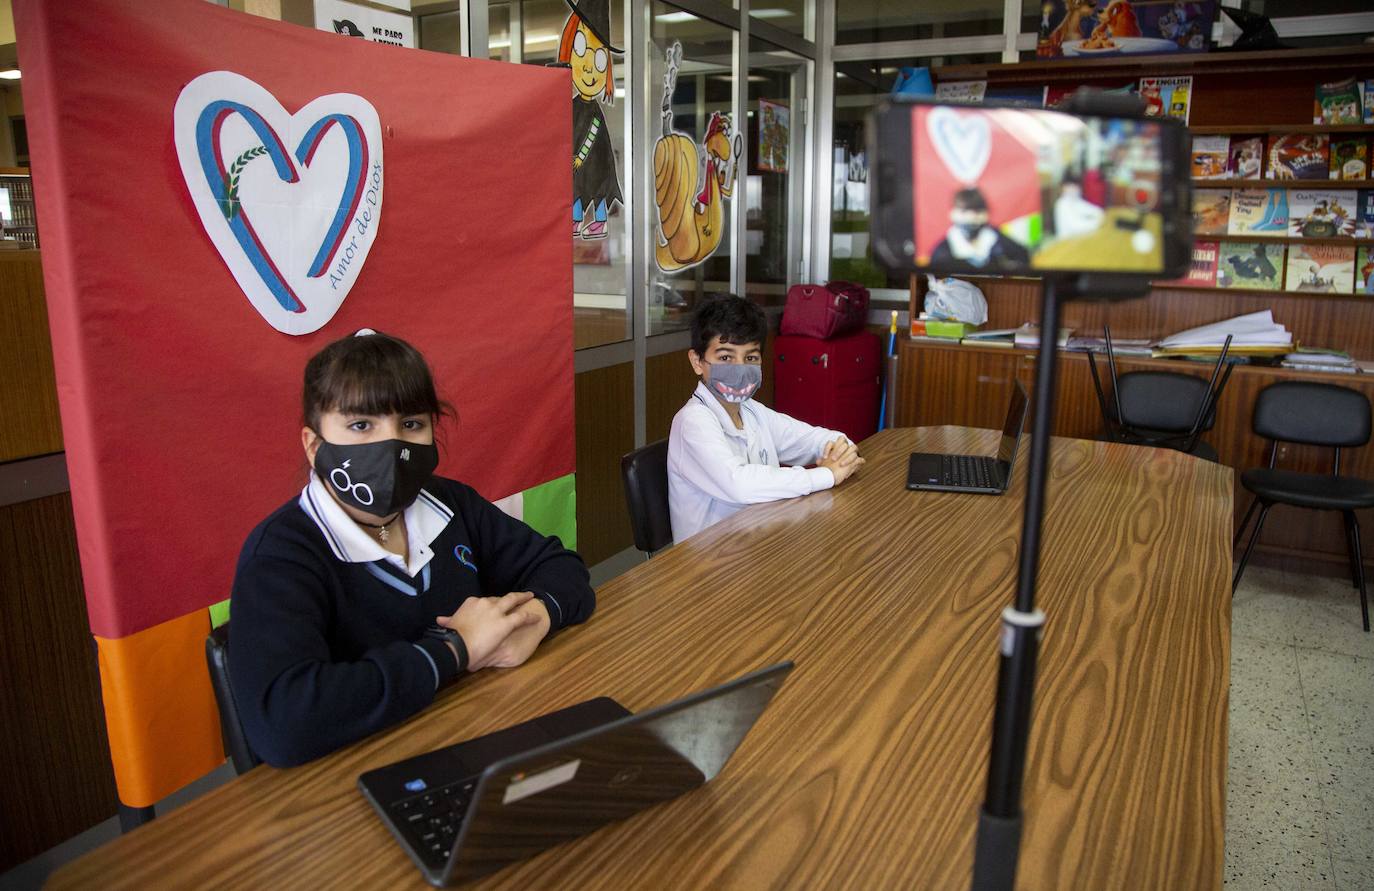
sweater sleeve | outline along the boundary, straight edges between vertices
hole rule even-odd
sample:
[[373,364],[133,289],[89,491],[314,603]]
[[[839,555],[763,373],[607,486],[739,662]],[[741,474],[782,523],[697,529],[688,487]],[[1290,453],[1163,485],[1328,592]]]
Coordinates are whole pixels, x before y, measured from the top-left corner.
[[354,662],[334,662],[326,637],[332,614],[327,586],[318,569],[284,557],[248,555],[239,564],[232,594],[233,616],[229,643],[229,665],[234,698],[250,746],[266,763],[279,767],[302,764],[397,723],[425,708],[433,699],[437,686],[457,674],[457,661],[440,640],[396,641],[366,651]]
[[533,591],[544,603],[550,615],[550,632],[585,621],[595,609],[595,593],[590,585],[588,571],[580,555],[563,547],[559,538],[541,536],[525,523],[508,515],[466,486],[461,496],[463,509],[475,531],[474,548],[484,592],[496,596],[515,591]]
[[819,460],[826,444],[838,438],[848,439],[843,433],[825,428],[811,425],[764,406],[757,406],[765,412],[765,420],[771,431],[778,454],[778,460],[785,464],[801,465],[812,464]]
[[748,463],[731,449],[720,426],[713,418],[695,413],[680,413],[674,423],[670,443],[669,464],[686,480],[709,497],[735,504],[754,504],[795,497],[834,486],[834,475],[826,468],[782,467]]

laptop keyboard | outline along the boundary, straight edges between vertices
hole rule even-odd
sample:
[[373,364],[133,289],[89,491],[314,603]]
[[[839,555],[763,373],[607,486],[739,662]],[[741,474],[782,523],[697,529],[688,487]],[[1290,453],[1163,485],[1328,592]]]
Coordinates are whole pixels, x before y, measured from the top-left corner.
[[424,862],[432,867],[443,867],[448,860],[457,831],[470,805],[477,778],[472,776],[395,802],[389,809],[395,823]]
[[966,488],[996,488],[992,460],[983,456],[946,455],[942,457],[942,485]]

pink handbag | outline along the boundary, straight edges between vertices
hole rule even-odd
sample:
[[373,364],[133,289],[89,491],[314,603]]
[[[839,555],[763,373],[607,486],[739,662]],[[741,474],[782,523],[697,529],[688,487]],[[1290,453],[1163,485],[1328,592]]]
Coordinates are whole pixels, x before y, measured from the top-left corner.
[[821,339],[830,339],[862,329],[865,323],[870,297],[868,289],[855,282],[833,281],[824,286],[805,284],[795,285],[789,289],[780,328],[782,334],[803,336]]

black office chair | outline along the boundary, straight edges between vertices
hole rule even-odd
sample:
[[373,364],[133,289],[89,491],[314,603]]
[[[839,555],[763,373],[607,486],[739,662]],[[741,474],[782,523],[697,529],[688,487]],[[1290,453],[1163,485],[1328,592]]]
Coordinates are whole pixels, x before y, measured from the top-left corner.
[[623,456],[621,464],[622,474],[636,548],[650,556],[671,544],[673,540],[669,508],[667,467],[668,440],[661,440],[642,447]]
[[228,664],[228,645],[229,623],[226,622],[211,631],[206,641],[205,653],[211,682],[218,708],[224,749],[233,765],[236,774],[241,775],[261,763],[260,759],[253,753],[244,734],[230,684]]
[[[1371,439],[1371,410],[1369,401],[1361,392],[1326,383],[1286,381],[1265,387],[1256,401],[1252,424],[1254,432],[1271,440],[1269,466],[1243,471],[1240,483],[1255,495],[1232,542],[1237,545],[1257,506],[1262,510],[1233,578],[1233,593],[1237,587],[1256,544],[1268,512],[1277,503],[1318,510],[1339,510],[1344,514],[1353,584],[1360,592],[1364,631],[1371,631],[1356,510],[1374,507],[1374,483],[1360,478],[1340,475],[1340,449],[1363,446]],[[1295,472],[1275,469],[1279,441],[1334,448],[1334,467],[1331,475]]]
[[1090,370],[1105,428],[1099,440],[1174,449],[1213,462],[1219,461],[1215,448],[1201,439],[1201,434],[1212,429],[1216,418],[1216,407],[1234,366],[1225,363],[1232,339],[1228,336],[1208,381],[1186,374],[1168,371],[1136,371],[1118,375],[1109,328],[1104,330],[1104,339],[1113,386],[1112,402],[1108,402],[1102,387],[1093,351],[1089,351]]

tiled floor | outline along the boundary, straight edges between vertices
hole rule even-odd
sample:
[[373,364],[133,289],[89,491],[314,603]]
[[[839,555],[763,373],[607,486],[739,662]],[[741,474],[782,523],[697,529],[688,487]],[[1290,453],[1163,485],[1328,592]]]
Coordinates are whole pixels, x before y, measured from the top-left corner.
[[1346,580],[1302,576],[1250,567],[1233,602],[1229,764],[1225,879],[1228,889],[1290,889],[1331,888],[1346,891],[1374,891],[1374,635],[1362,632],[1358,594]]

